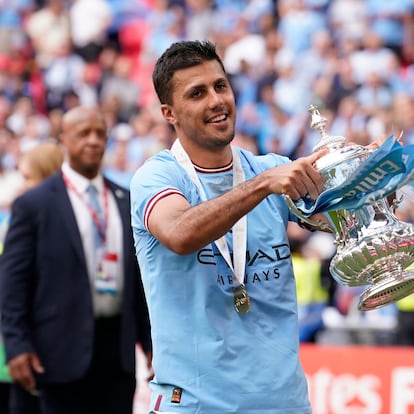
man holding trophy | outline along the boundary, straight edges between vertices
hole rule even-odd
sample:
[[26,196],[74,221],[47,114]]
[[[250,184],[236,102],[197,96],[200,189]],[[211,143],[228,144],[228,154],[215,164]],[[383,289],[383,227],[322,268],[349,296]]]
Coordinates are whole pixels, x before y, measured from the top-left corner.
[[[177,138],[170,150],[165,150],[150,158],[135,174],[131,183],[131,213],[137,258],[140,266],[151,322],[154,378],[151,382],[151,409],[154,413],[205,414],[311,414],[306,378],[299,360],[299,343],[296,289],[289,243],[286,230],[289,221],[298,221],[312,227],[321,225],[312,218],[318,214],[325,223],[322,228],[332,232],[331,221],[342,229],[339,217],[326,217],[325,212],[341,208],[352,199],[362,204],[369,195],[347,195],[354,189],[346,187],[347,177],[341,184],[344,195],[335,193],[336,185],[327,190],[327,183],[334,171],[325,172],[323,161],[333,151],[327,145],[306,157],[292,161],[276,154],[257,156],[231,144],[235,133],[236,106],[233,93],[222,62],[213,44],[207,41],[183,41],[172,44],[158,59],[153,74],[153,83],[161,104],[161,114],[174,127]],[[369,150],[365,149],[359,161],[369,160]],[[358,230],[348,226],[343,231]]]

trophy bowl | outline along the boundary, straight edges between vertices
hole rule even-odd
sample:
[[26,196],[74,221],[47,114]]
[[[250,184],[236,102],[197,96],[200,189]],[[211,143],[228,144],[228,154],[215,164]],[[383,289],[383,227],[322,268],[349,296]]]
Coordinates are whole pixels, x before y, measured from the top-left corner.
[[[399,221],[394,212],[397,202],[390,206],[386,198],[376,201],[354,210],[333,210],[324,212],[325,222],[316,222],[303,215],[294,202],[287,197],[289,207],[301,220],[318,229],[331,232],[335,234],[336,253],[330,263],[330,273],[337,282],[349,286],[370,286],[360,294],[358,306],[359,310],[369,310],[378,308],[394,302],[414,292],[414,272],[407,269],[414,261],[414,228],[412,224]],[[326,148],[330,151],[314,164],[323,177],[325,189],[334,188],[346,182],[369,155],[371,151],[364,147],[357,145],[345,146],[346,138],[339,136],[329,136],[325,129],[327,120],[322,117],[315,106],[310,106],[311,120],[311,127],[321,133],[321,141],[314,147],[313,152]]]

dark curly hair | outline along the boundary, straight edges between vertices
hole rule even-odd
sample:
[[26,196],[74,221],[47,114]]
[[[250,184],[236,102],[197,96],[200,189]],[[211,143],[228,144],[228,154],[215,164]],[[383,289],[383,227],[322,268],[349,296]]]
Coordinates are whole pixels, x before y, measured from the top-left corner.
[[172,92],[173,88],[172,81],[173,76],[176,71],[192,67],[200,64],[206,61],[215,60],[219,63],[225,73],[223,62],[217,53],[215,45],[209,41],[180,41],[172,44],[158,59],[155,66],[152,77],[154,87],[161,104],[172,104]]

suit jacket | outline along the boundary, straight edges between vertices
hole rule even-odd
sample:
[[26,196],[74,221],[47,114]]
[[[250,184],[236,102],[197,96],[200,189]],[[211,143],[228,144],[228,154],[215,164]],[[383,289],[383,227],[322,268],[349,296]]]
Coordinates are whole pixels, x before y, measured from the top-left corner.
[[[37,352],[45,368],[45,372],[38,380],[48,382],[63,382],[76,380],[85,373],[91,360],[93,348],[94,326],[93,306],[85,256],[75,215],[60,171],[16,199],[12,206],[11,221],[5,242],[4,251],[0,258],[0,290],[2,326],[7,360],[25,352]],[[106,180],[117,202],[123,227],[124,287],[121,315],[121,359],[124,372],[135,372],[135,344],[140,341],[145,351],[150,349],[149,320],[136,258],[130,221],[130,211],[129,192],[113,183]]]

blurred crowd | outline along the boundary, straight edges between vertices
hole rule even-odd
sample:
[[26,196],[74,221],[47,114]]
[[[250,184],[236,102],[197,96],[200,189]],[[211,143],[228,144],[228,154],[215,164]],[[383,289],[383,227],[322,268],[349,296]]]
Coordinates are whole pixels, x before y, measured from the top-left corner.
[[[170,145],[174,137],[171,129],[161,117],[151,78],[152,70],[158,56],[172,42],[183,39],[210,39],[217,44],[235,92],[238,111],[235,143],[257,153],[276,152],[294,158],[311,153],[320,136],[318,132],[311,129],[308,109],[310,104],[316,105],[328,122],[327,130],[331,134],[344,136],[351,142],[365,145],[380,136],[394,134],[407,144],[414,144],[414,0],[385,1],[380,0],[44,0],[0,0],[0,210],[6,218],[11,202],[21,190],[22,177],[17,168],[21,155],[44,141],[59,141],[61,114],[78,104],[101,107],[107,118],[109,137],[103,173],[128,189],[132,174],[149,156]],[[299,296],[299,305],[316,302],[315,312],[304,325],[302,341],[315,341],[317,333],[352,312],[357,292],[337,287],[325,268],[334,253],[333,239],[328,235],[309,234],[292,227],[291,238],[299,256],[316,262],[297,263],[297,275],[305,268],[305,288]],[[401,219],[410,222],[414,219],[412,200],[405,199],[398,209]],[[395,320],[396,308],[390,305],[383,313],[388,320]],[[384,319],[375,312],[369,316],[377,326],[384,326]],[[310,295],[309,279],[314,280],[315,296]],[[334,307],[336,314],[327,314],[324,310]],[[306,277],[310,270],[315,272],[315,278]]]

